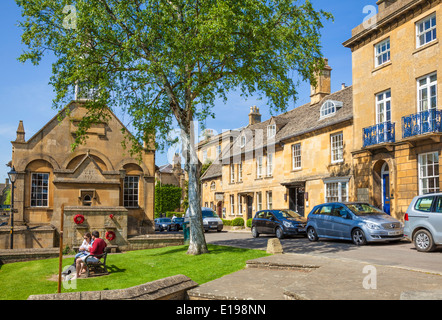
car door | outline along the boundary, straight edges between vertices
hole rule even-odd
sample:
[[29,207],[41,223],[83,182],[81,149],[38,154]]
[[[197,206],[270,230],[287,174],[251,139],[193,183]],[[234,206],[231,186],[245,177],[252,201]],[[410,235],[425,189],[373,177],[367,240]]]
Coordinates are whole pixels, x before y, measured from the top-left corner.
[[269,211],[266,211],[265,227],[266,233],[270,233],[268,234],[274,233],[276,224],[276,219],[273,214]]
[[345,206],[340,204],[334,204],[332,209],[332,213],[330,217],[331,225],[330,231],[330,235],[337,238],[347,239],[351,239],[352,220],[347,218],[349,214]]
[[433,211],[430,215],[429,220],[430,225],[432,225],[434,229],[434,233],[433,238],[434,236],[434,241],[438,244],[442,244],[442,197],[438,195],[434,213]]
[[331,227],[330,215],[331,215],[333,205],[331,204],[324,204],[320,209],[315,220],[316,224],[316,231],[318,235],[319,236],[328,237],[329,235],[328,231]]
[[266,233],[264,232],[265,224],[265,212],[263,211],[261,211],[257,213],[254,219],[255,226],[257,230],[258,233]]

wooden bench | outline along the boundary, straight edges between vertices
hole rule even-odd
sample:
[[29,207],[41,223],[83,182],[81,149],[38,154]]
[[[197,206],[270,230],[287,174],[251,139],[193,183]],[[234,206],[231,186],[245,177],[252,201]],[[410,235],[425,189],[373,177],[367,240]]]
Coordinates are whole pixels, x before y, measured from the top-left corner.
[[[106,248],[104,253],[99,255],[88,255],[84,260],[87,272],[87,277],[91,277],[91,272],[93,272],[93,276],[104,275],[110,274],[109,273],[106,266],[107,253],[108,253]],[[90,259],[92,258],[90,257],[94,257],[98,259],[98,261]]]

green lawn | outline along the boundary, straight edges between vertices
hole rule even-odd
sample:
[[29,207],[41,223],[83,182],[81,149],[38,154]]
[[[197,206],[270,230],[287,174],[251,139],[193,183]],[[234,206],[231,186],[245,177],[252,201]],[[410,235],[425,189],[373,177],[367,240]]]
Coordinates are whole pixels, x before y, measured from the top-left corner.
[[[178,274],[184,274],[200,285],[228,274],[243,269],[247,260],[267,256],[266,251],[241,249],[231,247],[208,245],[211,254],[196,256],[187,256],[187,246],[180,246],[146,250],[133,251],[120,254],[108,255],[107,262],[110,274],[106,276],[96,277],[85,279],[77,279],[77,290],[62,288],[62,292],[108,290],[127,288]],[[16,300],[27,299],[29,295],[57,293],[57,281],[51,281],[50,278],[55,278],[58,273],[58,258],[45,260],[12,263],[0,266],[0,300]],[[73,257],[63,258],[63,267],[68,266],[73,262]]]

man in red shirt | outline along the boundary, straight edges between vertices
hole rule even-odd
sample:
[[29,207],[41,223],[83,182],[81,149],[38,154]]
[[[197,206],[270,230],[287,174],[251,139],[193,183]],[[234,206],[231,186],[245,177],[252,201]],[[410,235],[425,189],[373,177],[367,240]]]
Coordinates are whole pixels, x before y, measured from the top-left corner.
[[[92,246],[90,250],[90,255],[98,255],[103,254],[105,249],[107,245],[105,241],[103,239],[99,238],[99,232],[97,231],[93,231],[92,234],[92,238],[93,242]],[[89,256],[85,256],[76,260],[76,274],[77,278],[81,275],[82,271],[85,271],[85,259]],[[87,262],[98,262],[99,260],[98,258],[94,257],[89,257]]]

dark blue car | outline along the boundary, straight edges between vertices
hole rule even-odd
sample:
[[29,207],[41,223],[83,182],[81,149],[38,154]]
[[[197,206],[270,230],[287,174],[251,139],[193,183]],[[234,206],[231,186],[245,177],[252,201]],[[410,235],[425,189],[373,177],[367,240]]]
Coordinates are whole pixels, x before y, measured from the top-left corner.
[[306,228],[307,219],[292,210],[285,209],[281,210],[266,210],[258,211],[252,221],[252,236],[256,238],[261,234],[275,234],[277,238],[281,239],[286,236],[305,235],[306,233]]

